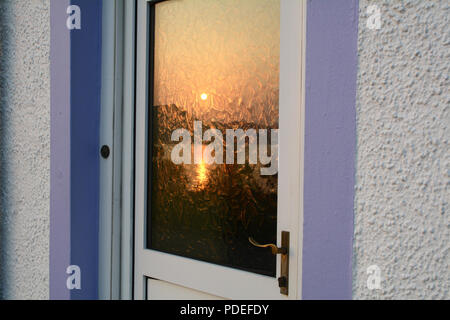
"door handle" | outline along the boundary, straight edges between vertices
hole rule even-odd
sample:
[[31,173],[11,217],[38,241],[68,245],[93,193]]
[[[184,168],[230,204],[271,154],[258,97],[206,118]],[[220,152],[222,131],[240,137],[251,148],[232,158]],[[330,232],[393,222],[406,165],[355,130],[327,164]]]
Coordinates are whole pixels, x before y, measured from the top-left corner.
[[285,247],[278,248],[275,244],[260,244],[257,242],[251,237],[249,237],[249,241],[252,245],[256,247],[265,248],[270,247],[272,252],[272,254],[276,255],[279,254],[286,254],[287,251]]
[[251,237],[249,237],[249,241],[253,246],[261,248],[270,248],[273,255],[281,254],[281,273],[278,281],[280,289],[280,293],[284,295],[288,295],[289,273],[289,241],[290,243],[289,237],[290,233],[286,231],[282,231],[281,243],[281,247],[277,247],[277,245],[273,244],[261,244],[256,241]]

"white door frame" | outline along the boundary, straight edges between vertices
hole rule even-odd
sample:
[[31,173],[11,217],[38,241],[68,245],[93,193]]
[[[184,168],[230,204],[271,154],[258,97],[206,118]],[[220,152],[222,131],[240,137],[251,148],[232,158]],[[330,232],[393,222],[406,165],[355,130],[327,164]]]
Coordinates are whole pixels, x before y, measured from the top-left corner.
[[110,146],[111,152],[109,159],[100,159],[100,198],[99,239],[99,299],[132,299],[133,291],[133,243],[134,235],[133,231],[134,195],[134,126],[135,114],[134,110],[135,82],[135,22],[136,2],[132,0],[109,0],[103,2],[102,23],[102,78],[100,144]]
[[[283,184],[282,191],[278,193],[278,212],[288,212],[278,219],[278,236],[282,230],[294,231],[291,235],[290,281],[289,283],[290,299],[300,299],[302,284],[301,274],[303,219],[303,186],[304,122],[305,62],[306,0],[281,0],[281,23],[280,92],[279,185]],[[134,299],[145,299],[146,277],[152,276],[179,285],[227,298],[229,294],[228,286],[238,287],[241,283],[239,277],[247,278],[252,277],[263,283],[265,281],[262,276],[249,273],[238,273],[233,269],[205,263],[197,263],[167,254],[145,249],[145,231],[147,171],[147,115],[148,43],[147,38],[148,26],[147,5],[149,0],[138,0],[137,20],[138,18],[137,32],[136,105],[135,196],[135,242]],[[231,285],[219,280],[197,287],[199,279],[220,269],[225,274],[233,274],[234,281]],[[191,266],[195,266],[195,270],[176,270],[178,261],[184,261]],[[255,298],[263,299],[274,297],[260,290]],[[171,279],[164,279],[168,267],[173,269]],[[155,257],[164,263],[159,265],[152,262]],[[239,294],[231,298],[250,299]],[[276,268],[279,270],[279,257]],[[297,17],[301,17],[299,22]]]

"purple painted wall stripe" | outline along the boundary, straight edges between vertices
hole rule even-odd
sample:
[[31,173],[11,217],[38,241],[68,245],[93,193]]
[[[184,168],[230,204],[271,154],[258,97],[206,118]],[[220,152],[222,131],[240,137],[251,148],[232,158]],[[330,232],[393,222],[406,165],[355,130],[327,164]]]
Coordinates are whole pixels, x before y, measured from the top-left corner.
[[70,293],[66,287],[66,269],[70,264],[71,219],[70,214],[70,167],[70,33],[66,27],[66,10],[69,5],[69,0],[51,0],[51,51],[50,55],[51,65],[51,160],[50,173],[51,184],[50,207],[50,299],[70,299]]
[[[101,74],[101,44],[102,0],[51,0],[51,7],[51,169],[50,242],[50,299],[98,299],[98,240],[99,192],[99,150]],[[81,270],[81,289],[69,290],[66,286],[68,275],[66,271],[69,265],[78,265]],[[66,23],[68,16],[67,10],[70,5],[77,5],[81,11],[81,29],[68,30]]]
[[356,106],[358,11],[358,0],[308,0],[307,13],[306,78],[306,100],[304,204],[303,275],[302,299],[352,299],[352,256],[355,154],[356,148]]
[[100,156],[99,151],[101,88],[102,4],[102,0],[71,0],[71,4],[79,6],[82,12],[81,29],[71,31],[71,113],[70,117],[71,131],[71,207],[71,262],[81,268],[82,280],[81,290],[71,290],[71,300],[98,300],[98,266],[99,222]]

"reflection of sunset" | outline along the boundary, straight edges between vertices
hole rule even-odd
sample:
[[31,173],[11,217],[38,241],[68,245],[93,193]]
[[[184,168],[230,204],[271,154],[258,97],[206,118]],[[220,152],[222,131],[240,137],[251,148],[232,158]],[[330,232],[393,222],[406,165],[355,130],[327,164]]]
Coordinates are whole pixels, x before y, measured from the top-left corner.
[[202,189],[205,185],[207,181],[207,170],[206,165],[203,160],[198,166],[197,164],[197,174],[198,184],[198,188]]
[[280,0],[178,0],[158,3],[155,14],[155,71],[154,106],[173,105],[183,111],[187,111],[198,120],[208,121],[213,118],[223,123],[237,121],[252,123],[265,127],[278,127],[280,30]]
[[[190,173],[192,184],[192,188],[195,190],[203,190],[207,187],[209,178],[209,175],[210,165],[207,164],[208,159],[203,157],[205,157],[204,153],[206,146],[202,146],[202,154],[203,156],[201,161],[199,164],[191,165],[187,165],[186,168],[189,171],[191,171],[191,175]],[[193,145],[192,147],[192,153],[193,151]],[[192,167],[191,166],[196,166],[194,167],[196,168]]]
[[[152,159],[147,159],[151,170],[148,198],[151,208],[147,211],[148,231],[147,247],[162,252],[236,268],[274,277],[276,273],[276,258],[269,252],[254,253],[247,240],[249,232],[257,239],[265,239],[269,242],[276,242],[278,175],[261,176],[262,163],[250,163],[250,156],[245,156],[245,163],[226,164],[227,146],[233,153],[233,163],[244,146],[250,155],[250,138],[243,141],[237,135],[230,143],[226,143],[226,131],[277,129],[279,120],[280,0],[177,0],[173,1],[155,1],[154,32],[154,45],[148,53],[153,60],[153,101],[149,101],[149,143]],[[177,145],[179,152],[175,163],[171,154]],[[183,132],[178,141],[173,134],[180,128]]]

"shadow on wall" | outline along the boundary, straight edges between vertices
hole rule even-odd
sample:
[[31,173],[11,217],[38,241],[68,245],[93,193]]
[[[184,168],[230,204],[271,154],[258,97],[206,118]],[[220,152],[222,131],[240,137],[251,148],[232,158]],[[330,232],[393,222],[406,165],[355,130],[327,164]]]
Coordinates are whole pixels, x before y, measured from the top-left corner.
[[12,257],[8,256],[8,251],[6,247],[8,240],[8,228],[12,206],[10,197],[8,197],[8,192],[11,188],[10,184],[11,180],[8,175],[10,171],[10,163],[7,158],[11,142],[8,138],[7,116],[10,112],[11,105],[8,87],[9,86],[8,79],[10,79],[10,62],[7,56],[11,56],[10,51],[12,50],[10,45],[11,41],[11,32],[10,27],[14,22],[14,16],[8,13],[9,6],[7,2],[0,1],[0,299],[6,299],[11,285],[8,281],[7,276],[10,272],[11,263],[10,262]]
[[26,0],[0,0],[0,299],[48,299],[49,265],[49,219],[50,173],[50,1]]

